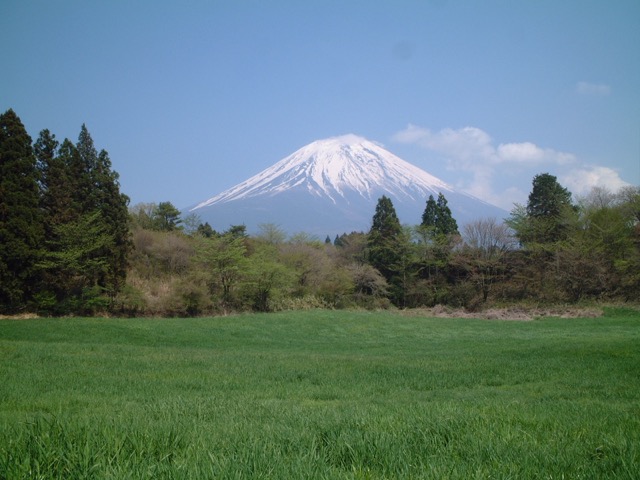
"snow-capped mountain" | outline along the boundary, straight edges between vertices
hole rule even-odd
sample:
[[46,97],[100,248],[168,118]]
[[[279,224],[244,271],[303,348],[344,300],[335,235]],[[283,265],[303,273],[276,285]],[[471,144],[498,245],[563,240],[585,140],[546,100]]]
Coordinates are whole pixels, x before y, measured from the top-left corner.
[[354,231],[367,231],[370,227],[377,200],[384,194],[392,200],[401,222],[409,224],[419,224],[429,195],[436,197],[441,191],[446,197],[453,214],[460,226],[472,219],[491,216],[503,218],[507,212],[467,194],[457,192],[448,184],[398,157],[375,143],[352,134],[312,142],[251,178],[221,193],[190,208],[189,212],[198,214],[202,220],[210,223],[214,229],[221,231],[232,225],[245,224],[249,233],[256,233],[260,224],[275,224],[288,233],[304,232],[322,236]]

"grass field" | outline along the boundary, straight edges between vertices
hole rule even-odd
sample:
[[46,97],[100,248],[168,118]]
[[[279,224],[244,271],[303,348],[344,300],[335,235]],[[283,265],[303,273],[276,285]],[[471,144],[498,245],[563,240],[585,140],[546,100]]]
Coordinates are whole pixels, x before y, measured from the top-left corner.
[[0,320],[0,478],[107,478],[111,479],[138,478],[465,478],[640,478],[640,317],[632,310],[608,310],[602,319],[543,319],[527,322],[418,318],[391,313],[316,311],[200,319],[58,319]]

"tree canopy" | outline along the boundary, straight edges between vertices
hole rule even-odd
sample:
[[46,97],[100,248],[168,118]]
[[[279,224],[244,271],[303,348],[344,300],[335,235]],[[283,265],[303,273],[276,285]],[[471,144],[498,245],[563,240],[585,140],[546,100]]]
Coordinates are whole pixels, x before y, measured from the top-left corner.
[[535,176],[532,182],[532,187],[525,210],[516,215],[512,225],[516,231],[522,243],[537,243],[546,244],[565,239],[569,233],[569,225],[575,217],[576,212],[571,202],[571,193],[564,187],[559,184],[556,177],[547,173],[543,173]]
[[39,208],[39,178],[31,139],[18,116],[11,109],[0,116],[0,309],[10,311],[20,308],[34,291],[37,283],[36,265],[40,255],[39,249],[44,233],[41,212]]
[[458,225],[452,214],[445,196],[440,192],[436,201],[431,194],[427,201],[425,209],[422,216],[422,226],[431,230],[434,235],[447,235],[458,234]]
[[632,186],[613,193],[599,187],[573,205],[570,192],[551,174],[535,175],[527,204],[516,206],[505,224],[496,219],[479,219],[463,226],[463,237],[443,194],[429,196],[419,225],[401,225],[390,197],[379,197],[368,232],[351,232],[321,241],[303,232],[289,237],[274,224],[262,224],[260,234],[251,236],[244,225],[233,225],[220,233],[194,215],[181,219],[179,210],[169,202],[139,204],[128,210],[128,197],[120,192],[119,177],[106,150],[97,150],[86,125],[82,125],[77,142],[59,140],[48,130],[42,130],[34,144],[15,112],[9,110],[0,116],[0,314],[33,311],[42,314],[93,314],[106,311],[130,314],[193,315],[249,310],[269,311],[288,308],[339,308],[351,306],[383,308],[393,304],[401,308],[444,305],[473,309],[492,302],[567,302],[585,299],[637,300],[640,293],[640,189]]
[[53,313],[80,312],[96,298],[104,296],[106,302],[111,301],[124,285],[130,244],[128,224],[127,197],[120,193],[117,173],[112,170],[111,162],[106,151],[97,152],[88,129],[82,125],[77,145],[66,139],[60,144],[49,130],[42,130],[34,145],[16,114],[10,109],[0,116],[0,276],[0,308],[12,311],[30,306]]

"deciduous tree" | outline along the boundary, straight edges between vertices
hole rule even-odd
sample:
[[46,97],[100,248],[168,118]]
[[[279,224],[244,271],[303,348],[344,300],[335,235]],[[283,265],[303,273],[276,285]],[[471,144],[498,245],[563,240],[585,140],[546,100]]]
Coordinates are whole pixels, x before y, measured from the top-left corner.
[[475,220],[465,225],[464,230],[465,245],[456,260],[459,265],[464,265],[469,279],[481,293],[483,302],[487,301],[490,293],[496,283],[503,279],[506,268],[504,261],[505,255],[515,247],[515,242],[511,231],[507,225],[500,223],[494,218]]
[[196,246],[196,259],[200,265],[205,267],[209,277],[208,283],[211,294],[218,298],[224,309],[238,307],[238,303],[235,292],[247,268],[246,249],[243,238],[226,235],[210,238],[202,236],[195,238]]
[[52,235],[46,240],[46,250],[39,266],[46,274],[47,286],[44,291],[53,295],[56,301],[50,308],[49,313],[59,314],[72,312],[89,313],[97,306],[106,308],[106,302],[100,298],[104,292],[104,287],[100,281],[108,275],[109,267],[109,258],[105,255],[113,241],[111,236],[106,230],[105,224],[100,221],[100,212],[96,210],[71,221],[54,225]]

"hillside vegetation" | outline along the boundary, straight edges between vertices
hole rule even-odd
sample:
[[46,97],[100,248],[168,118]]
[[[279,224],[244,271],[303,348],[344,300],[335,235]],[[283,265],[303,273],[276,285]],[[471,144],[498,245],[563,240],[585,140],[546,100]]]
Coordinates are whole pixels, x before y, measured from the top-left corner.
[[[390,199],[380,198],[369,232],[353,232],[320,241],[301,234],[288,237],[273,224],[263,224],[259,235],[247,236],[243,226],[234,226],[221,233],[191,217],[182,226],[177,209],[168,224],[159,213],[165,206],[140,205],[132,210],[132,250],[126,289],[116,298],[116,312],[132,315],[197,315],[235,312],[319,308],[419,308],[439,305],[479,312],[497,306],[521,306],[536,307],[546,305],[619,302],[637,303],[640,296],[640,193],[633,187],[615,194],[599,189],[572,205],[569,193],[558,184],[553,176],[546,174],[536,177],[529,205],[516,207],[505,223],[487,218],[465,225],[460,233],[443,196],[428,199],[421,225],[401,227]],[[536,198],[535,191],[541,184],[548,191]]]
[[77,143],[56,140],[55,135],[43,129],[34,143],[14,111],[10,110],[0,116],[0,314],[70,315],[187,316],[313,308],[414,308],[441,305],[475,311],[498,305],[592,302],[636,302],[640,296],[640,188],[631,186],[614,193],[596,187],[587,197],[576,199],[547,172],[534,177],[527,205],[516,205],[507,219],[485,218],[459,227],[443,194],[426,198],[423,216],[410,225],[400,225],[391,197],[381,196],[374,210],[369,231],[346,233],[322,240],[301,233],[289,236],[272,224],[263,224],[259,233],[250,236],[243,225],[233,225],[219,233],[193,215],[183,218],[171,203],[128,205],[129,198],[120,192],[119,179],[105,150],[97,150],[86,127],[82,125]]

